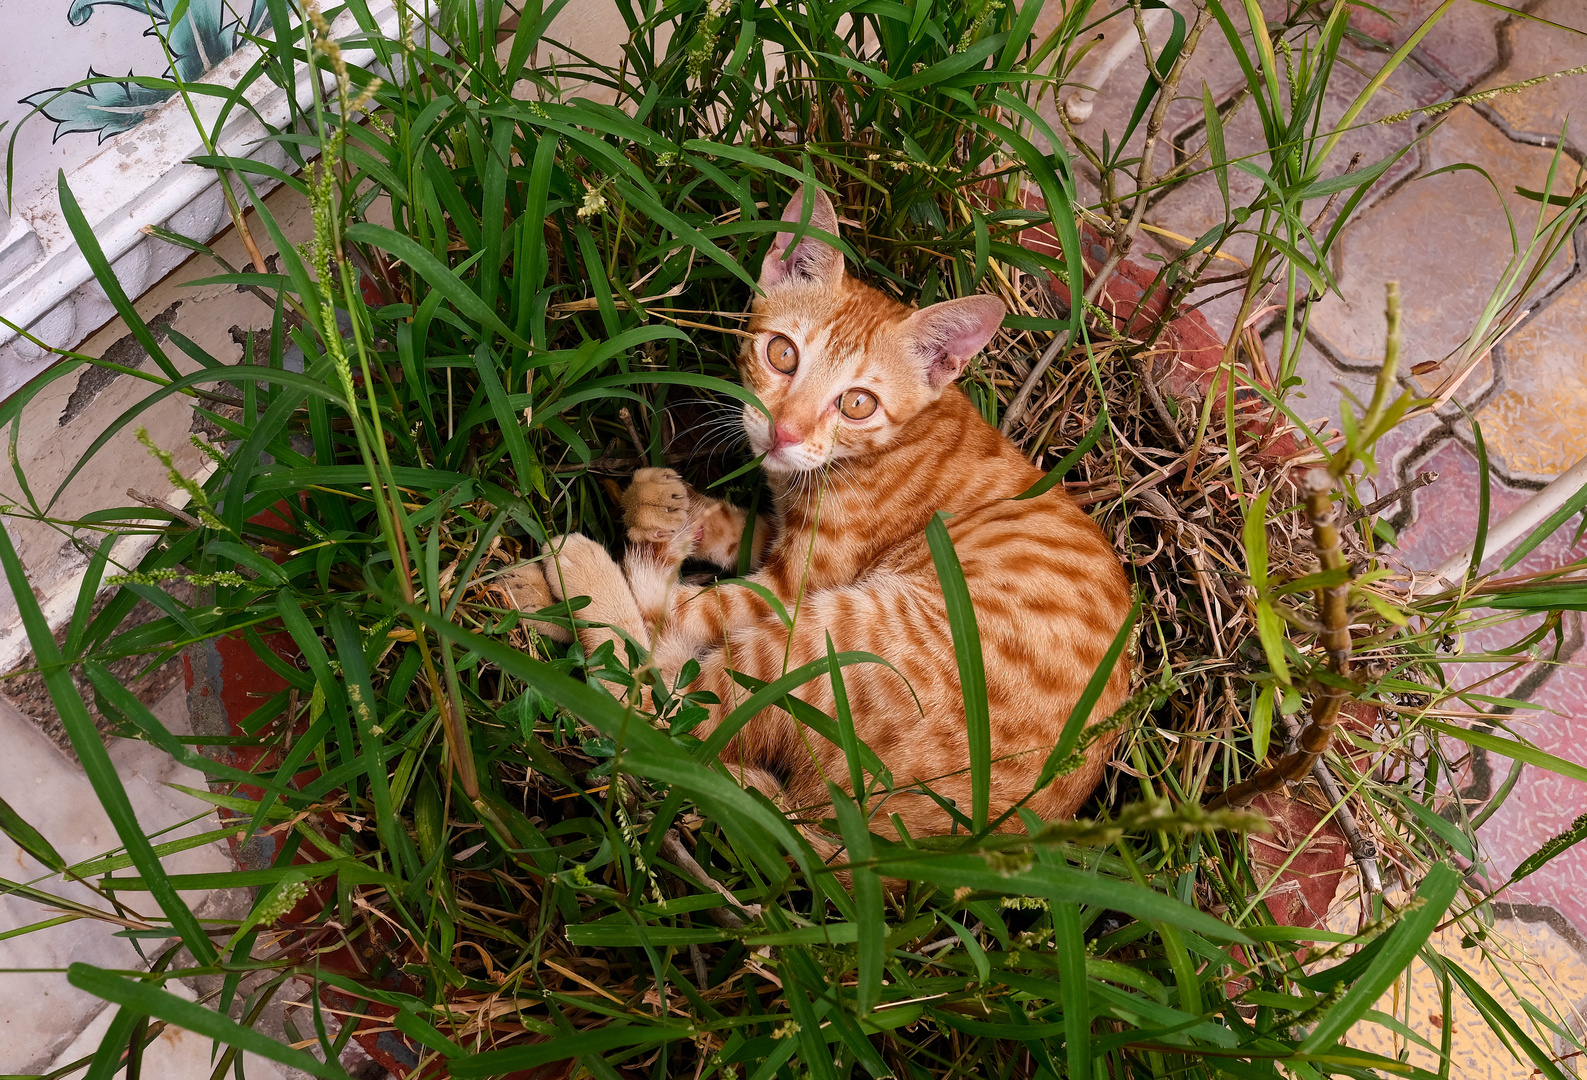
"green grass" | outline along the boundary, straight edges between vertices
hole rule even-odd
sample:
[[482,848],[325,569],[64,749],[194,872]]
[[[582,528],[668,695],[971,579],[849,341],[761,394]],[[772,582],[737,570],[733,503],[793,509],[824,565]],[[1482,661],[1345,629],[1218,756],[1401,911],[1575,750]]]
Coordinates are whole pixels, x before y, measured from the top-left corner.
[[[1039,3],[620,3],[630,34],[618,66],[531,64],[556,5],[514,16],[501,3],[446,3],[405,42],[370,38],[391,83],[358,69],[275,136],[315,214],[315,240],[300,251],[285,241],[250,162],[207,156],[280,254],[279,269],[225,267],[208,281],[249,285],[273,301],[267,366],[237,369],[185,348],[201,369],[180,377],[113,280],[63,182],[67,219],[124,318],[159,362],[148,397],[109,426],[78,469],[153,402],[180,393],[225,434],[221,467],[191,495],[200,526],[140,505],[65,523],[17,468],[14,513],[102,543],[59,652],[3,532],[0,553],[51,691],[126,853],[90,868],[108,914],[116,893],[152,892],[151,932],[180,939],[148,974],[72,967],[69,980],[121,1007],[89,1073],[100,1077],[168,1022],[322,1076],[342,1075],[249,1026],[292,974],[394,1007],[396,1028],[455,1077],[485,1077],[573,1058],[592,1076],[793,1076],[1436,1075],[1337,1044],[1406,970],[1443,918],[1491,922],[1486,898],[1450,864],[1476,844],[1474,820],[1392,764],[1421,746],[1433,779],[1474,746],[1575,777],[1580,767],[1439,714],[1515,704],[1455,691],[1445,639],[1540,610],[1533,645],[1584,599],[1579,580],[1471,581],[1413,602],[1387,582],[1372,517],[1349,526],[1365,564],[1349,587],[1357,675],[1347,695],[1395,706],[1370,772],[1349,755],[1328,758],[1361,829],[1395,854],[1395,892],[1363,900],[1375,922],[1324,974],[1306,967],[1302,943],[1340,936],[1272,926],[1238,817],[1201,808],[1284,740],[1275,725],[1331,678],[1314,641],[1323,582],[1290,528],[1296,500],[1234,423],[1234,388],[1248,383],[1283,416],[1308,309],[1295,298],[1332,286],[1327,253],[1387,160],[1324,180],[1341,133],[1315,123],[1346,29],[1346,5],[1297,4],[1285,23],[1263,24],[1254,2],[1179,15],[1131,124],[1157,138],[1190,52],[1221,36],[1244,71],[1267,147],[1254,159],[1230,160],[1208,96],[1205,157],[1144,179],[1124,139],[1082,148],[1048,126],[1035,104],[1070,83],[1106,9],[1075,0],[1046,40],[1033,38]],[[756,474],[688,429],[711,420],[700,399],[754,400],[732,380],[735,331],[779,209],[801,181],[835,192],[850,266],[911,303],[987,290],[1021,301],[1050,272],[1081,296],[1076,162],[1158,191],[1205,172],[1259,174],[1263,189],[1158,274],[1178,302],[1236,232],[1256,237],[1244,313],[1277,281],[1288,287],[1277,390],[1256,383],[1236,342],[1227,392],[1165,418],[1144,397],[1143,342],[1118,340],[1086,305],[1013,319],[964,386],[990,420],[1002,420],[1036,355],[1058,359],[1030,382],[1081,422],[1038,408],[1012,426],[1017,439],[1144,555],[1137,565],[1140,669],[1120,753],[1138,779],[1111,780],[1081,821],[990,833],[988,717],[974,615],[941,524],[931,534],[972,723],[965,764],[974,793],[961,836],[894,842],[866,832],[867,799],[833,795],[844,864],[825,867],[789,820],[716,762],[728,733],[764,706],[779,707],[845,749],[855,792],[887,782],[849,715],[842,668],[890,659],[838,652],[763,686],[706,741],[690,734],[703,710],[681,687],[656,687],[653,715],[635,706],[629,658],[567,650],[534,636],[489,588],[493,575],[558,532],[620,537],[620,515],[603,482],[643,464],[677,463],[698,486],[754,506]],[[260,649],[275,630],[291,637],[303,664],[272,663],[290,688],[261,703],[246,736],[275,751],[257,777],[205,761],[217,805],[247,830],[286,825],[276,865],[238,877],[171,878],[136,825],[70,674],[84,670],[106,717],[196,762],[101,666],[120,655],[161,662],[188,644],[236,633]],[[268,962],[273,980],[244,1002],[236,996],[259,936],[309,878],[333,882],[300,936],[335,919],[356,948],[377,941],[404,977],[398,987],[357,984],[301,955]],[[1540,210],[1467,352],[1476,357],[1582,218],[1581,199]],[[1381,433],[1426,404],[1400,392],[1391,364],[1333,460],[1346,505]],[[290,86],[304,64],[336,74],[339,51],[310,26],[267,43],[255,75]],[[1433,959],[1446,993],[1465,996],[1539,1068],[1548,1025],[1502,1013],[1461,969]],[[248,885],[258,894],[243,924],[196,921],[175,889]],[[175,952],[225,981],[218,1015],[163,991]],[[1187,474],[1130,499],[1133,446],[1180,455]],[[72,356],[0,409],[15,446],[28,400],[95,360]],[[119,565],[113,541],[154,518],[161,540],[136,568]],[[1139,227],[1141,206],[1128,197],[1089,208],[1122,239]],[[789,695],[814,677],[832,680],[838,705],[829,718]],[[1049,221],[1065,253],[1048,259],[1018,245],[1020,229]],[[1340,217],[1319,236],[1299,207],[1338,194]],[[203,602],[179,606],[157,584],[179,574],[202,586]],[[51,852],[12,807],[0,825],[30,852]],[[1072,722],[1043,774],[1049,781],[1087,738]],[[331,839],[316,812],[332,805],[367,828]],[[137,598],[160,601],[166,617],[123,631]],[[111,572],[122,588],[98,616],[90,601]],[[1147,589],[1153,574],[1178,596],[1172,612]],[[619,102],[554,91],[570,79]],[[318,1021],[309,1037],[334,1058],[336,1041]],[[1384,80],[1375,77],[1344,120],[1350,125]],[[1024,209],[1027,184],[1052,215]],[[1380,55],[1384,78],[1410,49]],[[1214,504],[1212,488],[1255,497]]]

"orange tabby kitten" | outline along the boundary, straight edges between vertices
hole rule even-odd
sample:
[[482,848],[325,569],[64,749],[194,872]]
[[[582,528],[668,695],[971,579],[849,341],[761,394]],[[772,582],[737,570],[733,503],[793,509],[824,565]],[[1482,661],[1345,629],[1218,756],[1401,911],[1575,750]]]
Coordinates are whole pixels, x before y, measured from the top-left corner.
[[[923,531],[933,513],[944,509],[980,627],[991,719],[993,816],[1028,794],[1076,701],[1127,615],[1132,589],[1099,528],[1058,489],[1028,500],[1013,500],[1043,475],[950,384],[1000,326],[1005,306],[996,298],[975,295],[915,310],[848,276],[841,253],[824,242],[783,232],[765,257],[739,366],[775,422],[747,406],[741,421],[775,496],[775,520],[755,523],[752,580],[777,597],[794,621],[790,631],[764,596],[739,585],[696,587],[679,583],[678,568],[687,556],[734,568],[746,512],[691,491],[670,469],[641,469],[623,498],[630,543],[621,568],[595,540],[575,535],[554,540],[544,567],[551,597],[591,597],[579,618],[620,628],[650,649],[669,687],[687,660],[700,662],[693,690],[711,690],[721,701],[697,732],[707,734],[747,693],[727,674],[730,668],[766,681],[826,655],[828,634],[839,651],[871,651],[896,665],[855,664],[843,671],[856,731],[892,772],[894,791],[873,801],[873,830],[888,834],[895,813],[913,836],[950,833],[953,819],[918,787],[922,782],[969,814],[971,802],[965,711],[943,595]],[[734,737],[721,756],[735,774],[790,812],[821,819],[829,780],[845,785],[849,774],[841,751],[775,708],[762,712]],[[1070,816],[1097,785],[1117,733],[1093,743],[1084,766],[1048,786],[1025,805],[1044,819]],[[1127,695],[1131,662],[1119,661],[1090,720],[1107,717]],[[809,214],[812,227],[835,235],[839,224],[828,197],[817,191]],[[796,694],[831,715],[833,690],[823,675]],[[593,627],[579,632],[588,650],[614,635]],[[547,604],[530,574],[524,608]],[[784,221],[800,221],[805,191],[783,213]]]

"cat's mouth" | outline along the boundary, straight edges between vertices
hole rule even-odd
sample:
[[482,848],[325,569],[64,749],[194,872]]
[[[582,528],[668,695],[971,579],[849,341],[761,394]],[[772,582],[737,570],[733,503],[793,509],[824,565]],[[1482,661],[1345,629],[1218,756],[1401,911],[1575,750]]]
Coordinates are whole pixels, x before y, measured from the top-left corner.
[[814,471],[826,464],[826,457],[813,452],[805,443],[773,447],[762,445],[758,451],[764,455],[762,466],[768,473],[796,473]]
[[829,456],[810,446],[808,440],[790,442],[778,437],[774,428],[768,431],[768,426],[762,421],[758,423],[745,423],[746,434],[752,451],[763,458],[762,467],[769,473],[780,474],[810,472],[819,469],[826,464]]

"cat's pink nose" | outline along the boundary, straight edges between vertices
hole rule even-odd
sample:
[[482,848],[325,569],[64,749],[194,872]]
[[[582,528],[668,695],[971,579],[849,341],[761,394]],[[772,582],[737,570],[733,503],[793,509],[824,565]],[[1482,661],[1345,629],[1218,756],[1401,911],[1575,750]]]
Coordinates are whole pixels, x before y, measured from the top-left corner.
[[789,428],[779,423],[774,426],[771,450],[775,451],[787,446],[799,444],[803,441],[803,437]]

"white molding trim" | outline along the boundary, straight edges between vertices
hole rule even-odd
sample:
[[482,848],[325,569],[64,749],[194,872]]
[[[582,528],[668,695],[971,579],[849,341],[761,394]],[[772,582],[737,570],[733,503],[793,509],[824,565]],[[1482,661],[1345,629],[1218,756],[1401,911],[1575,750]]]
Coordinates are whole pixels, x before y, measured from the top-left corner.
[[[100,152],[67,174],[67,181],[126,294],[134,301],[189,256],[188,250],[147,237],[141,229],[154,224],[207,243],[231,224],[215,172],[185,162],[206,151],[180,94],[165,102],[148,120],[106,142]],[[72,349],[116,315],[74,239],[53,196],[12,216],[8,233],[0,241],[0,270],[27,259],[26,268],[6,274],[0,287],[0,313],[53,348]],[[4,400],[54,362],[54,355],[0,324],[0,400]],[[238,110],[214,143],[217,153],[286,167],[287,157],[275,144],[259,142],[268,132],[252,113]],[[262,80],[246,94],[254,109],[271,125],[281,126],[290,114],[285,90]],[[259,58],[259,48],[248,44],[206,74],[204,82],[234,85]],[[394,0],[375,0],[368,6],[384,36],[397,38],[399,18]],[[202,121],[211,128],[222,107],[216,99],[198,96],[192,100]],[[378,68],[373,49],[351,46],[343,54],[349,65]],[[294,93],[301,107],[313,101],[309,70],[300,65]],[[338,39],[363,35],[351,13],[344,13],[331,28]],[[261,194],[274,185],[251,177]]]

